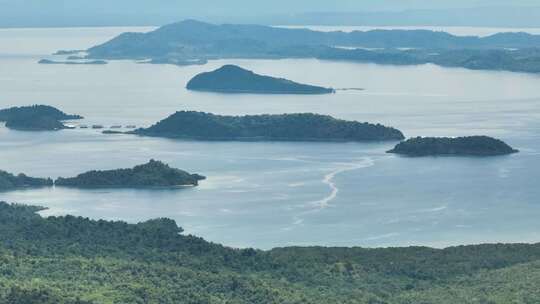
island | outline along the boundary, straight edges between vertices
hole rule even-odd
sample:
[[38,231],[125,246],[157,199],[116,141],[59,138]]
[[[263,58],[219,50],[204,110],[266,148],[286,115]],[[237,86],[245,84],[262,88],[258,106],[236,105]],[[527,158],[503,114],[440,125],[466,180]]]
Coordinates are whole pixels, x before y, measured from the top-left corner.
[[191,111],[180,111],[148,128],[141,128],[129,133],[148,136],[204,140],[279,141],[324,141],[328,142],[341,141],[396,141],[404,139],[403,133],[397,129],[379,124],[364,123],[337,119],[330,116],[307,113],[271,115],[225,116],[208,113]]
[[147,60],[138,62],[138,63],[143,64],[167,64],[179,66],[187,66],[200,65],[204,65],[208,63],[208,60],[204,59],[194,59],[188,60],[190,59],[181,60],[183,59],[164,57],[166,58],[154,58],[150,60]]
[[53,65],[57,64],[74,65],[104,65],[108,64],[108,62],[104,60],[99,60],[79,61],[73,61],[75,57],[71,57],[68,61],[59,61],[46,59],[42,59],[37,62],[40,64],[48,64]]
[[169,167],[168,165],[156,160],[151,160],[147,163],[130,169],[122,169],[102,171],[92,171],[84,173],[72,178],[59,178],[55,181],[55,185],[59,186],[79,188],[136,188],[161,187],[197,186],[201,180],[205,180],[205,177],[197,174],[191,174],[182,170]]
[[401,154],[411,156],[435,156],[439,155],[476,156],[493,156],[513,154],[520,151],[514,149],[502,141],[488,136],[471,136],[469,137],[462,137],[452,138],[416,137],[400,143],[393,149],[387,152],[390,153]]
[[84,50],[60,50],[56,52],[52,55],[57,56],[74,55],[78,54],[83,53],[86,51]]
[[27,131],[54,131],[69,128],[61,122],[68,120],[78,120],[83,118],[83,116],[67,114],[53,107],[45,105],[32,105],[34,106],[14,107],[0,110],[0,122],[5,122],[6,127],[11,129]]
[[44,187],[48,187],[53,185],[52,179],[48,178],[40,178],[30,177],[24,174],[14,175],[5,171],[0,170],[0,191],[14,190],[20,188],[29,188]]
[[234,65],[226,65],[214,71],[198,74],[187,83],[187,90],[226,93],[243,93],[266,94],[327,94],[336,92],[334,89],[297,83],[286,79],[260,75],[253,72]]
[[477,70],[498,70],[533,73],[540,73],[540,36],[524,33],[500,33],[485,37],[470,36],[466,37],[453,35],[444,32],[424,30],[380,30],[344,32],[339,31],[327,32],[245,24],[228,24],[218,25],[192,20],[186,20],[178,23],[166,25],[148,33],[124,33],[100,45],[94,46],[86,51],[88,59],[108,60],[127,59],[157,63],[176,63],[203,62],[207,60],[241,58],[252,59],[313,58],[324,60],[339,60],[380,64],[403,65],[434,64],[447,67],[459,67]]

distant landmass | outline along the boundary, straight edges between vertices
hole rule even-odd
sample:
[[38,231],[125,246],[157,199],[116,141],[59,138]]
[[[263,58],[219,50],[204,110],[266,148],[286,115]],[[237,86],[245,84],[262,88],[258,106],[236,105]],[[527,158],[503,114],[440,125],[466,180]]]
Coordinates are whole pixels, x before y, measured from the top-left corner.
[[84,117],[77,115],[69,115],[53,107],[45,105],[34,105],[32,106],[16,107],[0,110],[0,121],[6,123],[6,127],[17,130],[32,131],[53,131],[67,128],[61,121],[82,119]]
[[255,25],[235,25],[231,24],[217,25],[191,20],[168,25],[147,33],[124,33],[103,44],[87,49],[88,59],[122,59],[147,60],[166,63],[216,59],[241,58],[275,59],[282,58],[316,58],[326,60],[342,60],[383,64],[413,65],[431,63],[443,66],[461,67],[471,69],[499,70],[540,73],[540,35],[533,35],[525,33],[501,33],[486,37],[456,36],[447,33],[424,30],[381,30],[345,32],[321,32],[304,29],[292,29]]
[[108,64],[108,62],[103,60],[80,61],[74,61],[72,60],[79,59],[86,59],[83,57],[72,57],[67,61],[58,61],[46,59],[43,59],[38,62],[40,64],[49,64],[53,65],[57,64],[74,65],[104,65]]
[[234,65],[226,65],[216,70],[211,72],[202,73],[196,76],[188,82],[187,89],[197,91],[201,91],[227,93],[246,93],[269,94],[327,94],[335,92],[334,89],[297,83],[286,79],[259,75],[253,72]]
[[399,130],[381,125],[336,119],[330,116],[308,113],[273,115],[227,116],[216,115],[208,113],[188,111],[181,111],[176,113],[148,128],[135,130],[134,134],[150,136],[206,140],[258,140],[281,141],[370,141],[401,140],[405,137]]
[[72,178],[58,178],[55,182],[55,186],[62,186],[82,188],[131,188],[154,187],[197,186],[200,180],[204,180],[206,177],[196,174],[191,174],[182,170],[172,168],[165,164],[159,161],[151,160],[149,163],[137,166],[131,169],[122,169],[102,171],[92,171],[84,173]]
[[10,173],[0,170],[0,191],[14,190],[20,188],[30,188],[52,186],[53,184],[53,180],[46,178],[36,178],[27,176],[24,174],[14,175]]
[[399,143],[396,147],[387,153],[391,153],[402,154],[412,156],[425,156],[448,155],[481,156],[490,156],[505,155],[519,152],[500,140],[485,136],[471,136],[469,137],[447,138],[419,137],[410,139],[404,142]]

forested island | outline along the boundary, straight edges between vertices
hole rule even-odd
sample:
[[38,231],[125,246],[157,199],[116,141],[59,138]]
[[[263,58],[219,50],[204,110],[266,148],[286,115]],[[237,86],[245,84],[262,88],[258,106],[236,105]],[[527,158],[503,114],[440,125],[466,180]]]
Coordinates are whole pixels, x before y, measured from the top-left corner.
[[416,137],[400,143],[393,149],[387,152],[412,156],[460,155],[469,156],[492,156],[512,154],[519,152],[500,140],[485,136],[471,136],[469,137],[462,137],[452,138]]
[[147,136],[205,140],[247,140],[290,141],[382,141],[401,140],[405,138],[402,132],[394,128],[381,125],[336,119],[330,116],[308,113],[273,115],[222,116],[208,113],[189,111],[181,111],[176,113],[148,128],[138,129],[130,133]]
[[386,64],[411,65],[431,63],[443,66],[485,70],[500,70],[520,72],[540,73],[540,35],[533,35],[525,33],[501,33],[486,37],[467,37],[455,36],[447,33],[422,30],[383,30],[344,32],[321,32],[304,29],[292,29],[255,25],[217,25],[191,20],[167,25],[147,33],[124,33],[107,42],[87,50],[87,59],[118,59],[149,60],[163,63],[232,58],[265,59],[294,58],[316,58],[326,60],[340,60]]
[[6,122],[6,127],[17,130],[32,131],[54,131],[67,128],[61,121],[82,119],[83,116],[67,114],[53,107],[44,105],[32,105],[34,106],[14,107],[0,110],[0,122]]
[[18,189],[23,188],[31,188],[52,186],[53,182],[50,178],[40,178],[30,177],[24,174],[13,175],[13,174],[0,170],[0,191],[5,191]]
[[534,303],[540,296],[540,244],[502,244],[452,247],[445,249],[435,249],[423,247],[366,249],[360,248],[290,247],[264,251],[252,249],[234,249],[208,242],[198,237],[182,234],[183,230],[171,219],[158,219],[136,224],[115,221],[95,220],[75,216],[42,217],[35,213],[45,208],[0,203],[0,303],[52,304],[151,303],[173,304],[180,303],[229,303],[250,304],[254,303],[277,304],[291,303],[409,304],[413,303],[462,304],[480,304]]
[[187,87],[188,90],[226,93],[244,93],[267,94],[325,94],[334,93],[334,89],[297,83],[286,79],[260,75],[253,72],[234,65],[226,65],[214,71],[202,73],[197,75],[188,82]]
[[92,171],[84,173],[72,178],[58,178],[55,182],[55,186],[61,186],[81,188],[135,188],[158,187],[196,186],[200,181],[205,179],[205,177],[197,174],[191,174],[182,170],[172,168],[159,161],[151,160],[146,164],[140,165],[130,169],[121,169],[102,171]]

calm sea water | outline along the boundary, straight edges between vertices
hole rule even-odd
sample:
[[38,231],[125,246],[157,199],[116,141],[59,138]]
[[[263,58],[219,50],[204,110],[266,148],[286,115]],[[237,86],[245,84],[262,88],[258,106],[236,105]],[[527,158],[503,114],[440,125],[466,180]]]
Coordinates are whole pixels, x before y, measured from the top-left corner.
[[[349,119],[382,123],[399,128],[408,136],[452,136],[482,134],[499,137],[523,152],[515,155],[489,158],[446,157],[408,158],[385,154],[395,143],[257,143],[184,141],[119,135],[105,136],[94,130],[68,130],[57,132],[19,132],[0,127],[0,168],[12,172],[22,172],[36,176],[72,176],[88,170],[130,167],[153,158],[210,177],[200,187],[181,190],[80,190],[60,188],[29,190],[0,193],[0,200],[41,205],[51,208],[43,215],[75,214],[93,218],[118,219],[135,222],[158,217],[172,217],[189,233],[230,246],[268,248],[287,245],[384,246],[424,245],[440,247],[451,245],[490,242],[535,242],[540,241],[540,95],[540,76],[505,72],[490,72],[443,68],[430,65],[403,67],[311,60],[239,60],[213,61],[204,66],[186,67],[138,64],[128,61],[113,62],[105,66],[38,65],[36,61],[59,49],[86,48],[126,30],[117,28],[88,29],[23,29],[0,30],[0,107],[41,103],[56,106],[65,111],[85,115],[84,124],[127,125],[147,126],[178,110],[197,110],[225,114],[313,112]],[[272,96],[193,93],[184,89],[186,82],[197,73],[214,69],[226,63],[237,64],[257,72],[335,88],[362,87],[365,91],[342,91],[328,96]]]

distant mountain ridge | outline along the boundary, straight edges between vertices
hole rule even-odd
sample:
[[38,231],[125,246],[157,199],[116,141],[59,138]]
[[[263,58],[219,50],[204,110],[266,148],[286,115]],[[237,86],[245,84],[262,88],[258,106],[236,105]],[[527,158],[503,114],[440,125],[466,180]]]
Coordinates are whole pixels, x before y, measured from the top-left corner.
[[195,57],[217,58],[250,56],[255,57],[276,56],[290,48],[302,46],[319,47],[323,46],[330,47],[339,46],[373,48],[418,48],[441,49],[462,49],[466,48],[483,49],[524,48],[540,47],[540,35],[533,35],[525,33],[501,33],[486,37],[467,37],[455,36],[447,33],[424,30],[376,30],[364,32],[359,31],[351,32],[321,32],[304,29],[293,29],[281,28],[259,25],[242,25],[228,24],[218,25],[192,20],[187,20],[180,22],[166,25],[148,33],[124,33],[103,44],[93,47],[88,50],[90,58],[111,59],[154,58],[175,56],[188,58]]
[[526,33],[499,33],[488,37],[456,36],[447,33],[424,30],[382,30],[346,32],[321,32],[304,29],[279,28],[260,25],[238,25],[230,24],[216,25],[193,20],[188,20],[167,25],[149,33],[124,33],[107,42],[89,49],[87,59],[111,60],[118,59],[149,60],[154,63],[203,62],[214,59],[272,59],[295,58],[315,58],[325,60],[341,60],[382,64],[413,65],[430,63],[442,66],[457,67],[479,70],[498,70],[533,73],[540,73],[540,35],[533,35]]

